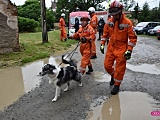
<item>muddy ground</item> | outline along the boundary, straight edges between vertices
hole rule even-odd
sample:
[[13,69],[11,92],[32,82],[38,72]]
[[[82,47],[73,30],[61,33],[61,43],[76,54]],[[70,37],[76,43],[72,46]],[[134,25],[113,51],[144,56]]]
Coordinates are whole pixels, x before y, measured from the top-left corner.
[[[51,102],[54,96],[55,91],[55,87],[49,83],[49,80],[45,77],[42,78],[40,85],[33,90],[25,94],[19,98],[19,100],[14,103],[7,108],[3,111],[0,111],[0,120],[88,120],[87,114],[90,109],[90,105],[92,104],[95,99],[99,98],[106,99],[106,98],[101,96],[106,96],[107,98],[111,97],[110,93],[111,89],[108,82],[97,82],[93,76],[87,75],[83,75],[83,87],[78,87],[77,83],[72,82],[69,91],[65,93],[63,91],[61,96],[57,102]],[[155,99],[160,101],[160,75],[156,74],[133,71],[129,69],[127,69],[119,92],[126,91],[136,91],[143,92],[147,93]],[[127,63],[132,65],[147,64],[155,64],[160,65],[160,52],[160,42],[156,38],[152,38],[142,37],[138,36],[138,40],[137,45],[133,50],[132,57]],[[100,53],[99,48],[100,43],[96,40],[97,48],[97,53],[98,58],[96,60],[92,60],[94,71],[99,71],[105,73],[103,65],[104,55]],[[80,61],[79,50],[77,50],[73,57]],[[101,104],[100,102],[96,105]]]

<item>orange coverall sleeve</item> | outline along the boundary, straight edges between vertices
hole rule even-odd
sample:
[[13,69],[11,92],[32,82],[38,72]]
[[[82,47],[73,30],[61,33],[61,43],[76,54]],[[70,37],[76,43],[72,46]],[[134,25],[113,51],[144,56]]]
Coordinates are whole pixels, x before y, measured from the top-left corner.
[[100,43],[104,45],[106,42],[109,36],[108,25],[109,24],[105,24],[104,27],[103,35]]
[[90,24],[93,28],[95,31],[97,29],[98,21],[97,15],[94,15],[91,20],[90,23]]
[[64,22],[63,18],[60,18],[59,23],[60,30],[62,30],[65,25],[65,20]]
[[127,49],[131,51],[132,51],[133,47],[137,46],[136,45],[137,39],[137,37],[134,31],[133,30],[133,24],[130,22],[128,30],[128,37],[129,39],[128,44],[128,48]]

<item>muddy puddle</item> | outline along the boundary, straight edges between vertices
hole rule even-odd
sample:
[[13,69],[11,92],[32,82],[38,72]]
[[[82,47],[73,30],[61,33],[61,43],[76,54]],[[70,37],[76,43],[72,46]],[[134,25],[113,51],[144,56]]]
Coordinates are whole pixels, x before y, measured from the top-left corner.
[[41,76],[39,76],[39,73],[44,65],[44,64],[51,63],[58,66],[60,64],[61,60],[61,59],[57,57],[58,58],[51,57],[48,59],[41,60],[28,64],[24,65],[26,66],[12,68],[2,69],[0,69],[0,110],[2,110],[6,107],[14,102],[21,96],[25,93],[29,92],[30,91],[40,84],[41,80]]
[[141,72],[146,73],[159,75],[160,73],[160,63],[156,63],[158,64],[147,64],[135,65],[127,64],[127,68],[133,71],[137,72]]
[[99,98],[92,103],[91,106],[90,111],[86,114],[88,114],[87,120],[160,120],[160,102],[153,99],[152,98],[152,97],[145,93],[139,92],[120,92],[120,93],[114,96],[112,96],[109,98],[103,97]]
[[[51,57],[49,58],[33,62],[21,67],[17,67],[4,69],[0,69],[0,110],[2,110],[9,105],[16,101],[21,96],[25,93],[29,92],[30,91],[40,84],[41,80],[42,77],[38,75],[44,65],[45,64],[50,63],[58,66],[61,62],[61,57]],[[107,74],[99,71],[95,71],[93,75],[95,79],[95,81],[102,82],[109,82],[110,80],[110,75]],[[133,66],[129,64],[126,66],[133,71],[142,72],[146,72],[148,71],[144,71],[148,66],[147,64],[139,66]],[[150,74],[159,74],[160,72],[160,67],[154,66],[155,65],[150,65],[149,68]],[[79,66],[80,62],[78,60],[78,65],[76,66]],[[65,66],[63,63],[61,66]]]

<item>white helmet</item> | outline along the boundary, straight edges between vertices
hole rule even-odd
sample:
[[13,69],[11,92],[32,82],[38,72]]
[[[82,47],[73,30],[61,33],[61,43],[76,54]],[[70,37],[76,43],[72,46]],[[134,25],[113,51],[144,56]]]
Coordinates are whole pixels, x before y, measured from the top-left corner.
[[100,16],[100,19],[103,19],[104,17],[105,16]]
[[89,13],[94,13],[95,12],[95,8],[94,7],[90,7],[88,10]]
[[65,17],[65,14],[63,13],[62,12],[61,17]]

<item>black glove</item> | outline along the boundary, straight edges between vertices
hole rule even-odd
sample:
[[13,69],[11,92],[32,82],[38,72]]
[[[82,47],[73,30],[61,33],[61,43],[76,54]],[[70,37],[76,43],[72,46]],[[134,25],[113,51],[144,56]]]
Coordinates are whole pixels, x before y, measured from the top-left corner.
[[83,37],[79,40],[83,43],[86,43],[87,39],[84,37]]
[[104,54],[104,44],[101,44],[100,49],[101,53]]
[[128,50],[124,53],[124,58],[125,56],[126,60],[128,60],[132,57],[131,56],[132,51]]

